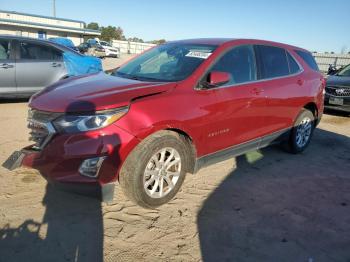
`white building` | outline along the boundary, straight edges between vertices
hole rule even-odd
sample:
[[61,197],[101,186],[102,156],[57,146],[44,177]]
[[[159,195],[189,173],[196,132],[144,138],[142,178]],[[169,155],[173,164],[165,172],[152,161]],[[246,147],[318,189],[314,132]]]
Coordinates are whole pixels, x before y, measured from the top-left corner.
[[84,37],[91,38],[97,37],[102,34],[98,31],[85,28],[85,23],[82,21],[45,16],[16,12],[0,10],[0,34],[6,34],[23,36],[44,39],[52,37],[66,37],[72,40],[76,46],[84,41]]

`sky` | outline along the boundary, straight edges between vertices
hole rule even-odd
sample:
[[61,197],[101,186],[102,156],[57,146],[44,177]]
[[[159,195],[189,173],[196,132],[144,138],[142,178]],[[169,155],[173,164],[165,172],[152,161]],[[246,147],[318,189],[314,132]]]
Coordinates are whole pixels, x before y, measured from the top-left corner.
[[[311,51],[340,53],[343,48],[350,53],[350,0],[291,0],[287,1],[281,0],[210,0],[174,0],[170,1],[162,0],[135,0],[131,1],[107,0],[56,0],[56,13],[57,17],[81,20],[87,23],[96,22],[103,26],[113,25],[122,27],[126,37],[137,37],[147,41],[158,39],[174,40],[191,38],[216,37],[248,38],[263,39],[286,43],[302,47]],[[0,10],[23,12],[51,16],[53,12],[53,0],[0,0]]]

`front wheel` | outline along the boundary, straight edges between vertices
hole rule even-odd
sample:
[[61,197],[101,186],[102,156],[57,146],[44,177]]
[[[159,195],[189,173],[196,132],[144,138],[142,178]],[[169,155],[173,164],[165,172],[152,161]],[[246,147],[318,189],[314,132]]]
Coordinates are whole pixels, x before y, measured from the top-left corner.
[[185,174],[189,169],[189,154],[187,149],[186,142],[179,134],[169,131],[161,131],[147,138],[138,145],[130,154],[125,161],[119,175],[119,182],[125,194],[134,202],[143,207],[150,208],[154,208],[170,201],[176,194],[179,190],[185,178]]
[[297,119],[291,132],[291,133],[289,141],[289,148],[292,153],[299,153],[305,150],[305,149],[309,144],[311,140],[315,126],[315,118],[312,112],[306,109],[303,109],[297,118]]

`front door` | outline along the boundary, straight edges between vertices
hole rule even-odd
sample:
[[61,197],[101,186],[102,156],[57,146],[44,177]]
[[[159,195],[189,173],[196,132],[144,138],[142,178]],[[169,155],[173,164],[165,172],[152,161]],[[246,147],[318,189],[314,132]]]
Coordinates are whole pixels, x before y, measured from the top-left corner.
[[264,91],[260,82],[256,82],[257,78],[257,74],[254,48],[250,45],[244,45],[235,47],[222,56],[211,68],[209,72],[213,71],[228,72],[231,76],[231,82],[219,87],[199,90],[202,99],[211,101],[211,103],[206,102],[206,111],[211,112],[207,116],[207,127],[205,140],[206,148],[208,152],[215,152],[236,145],[251,142],[257,146],[261,136],[265,130],[264,122],[265,116],[262,109],[266,107],[266,99],[264,95]]
[[15,74],[16,66],[14,57],[12,51],[11,45],[11,41],[6,39],[1,39],[0,37],[0,96],[9,95],[15,95],[16,91],[16,87]]

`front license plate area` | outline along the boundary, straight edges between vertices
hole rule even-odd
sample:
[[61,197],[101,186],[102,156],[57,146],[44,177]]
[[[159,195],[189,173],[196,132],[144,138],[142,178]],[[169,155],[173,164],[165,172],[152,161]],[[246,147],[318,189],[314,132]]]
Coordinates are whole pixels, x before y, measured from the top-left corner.
[[339,105],[343,105],[344,103],[344,99],[342,98],[338,98],[330,97],[329,100],[329,104]]
[[5,168],[9,170],[13,170],[21,166],[23,158],[24,158],[25,155],[26,154],[21,151],[16,151],[12,153],[8,158],[2,165]]

